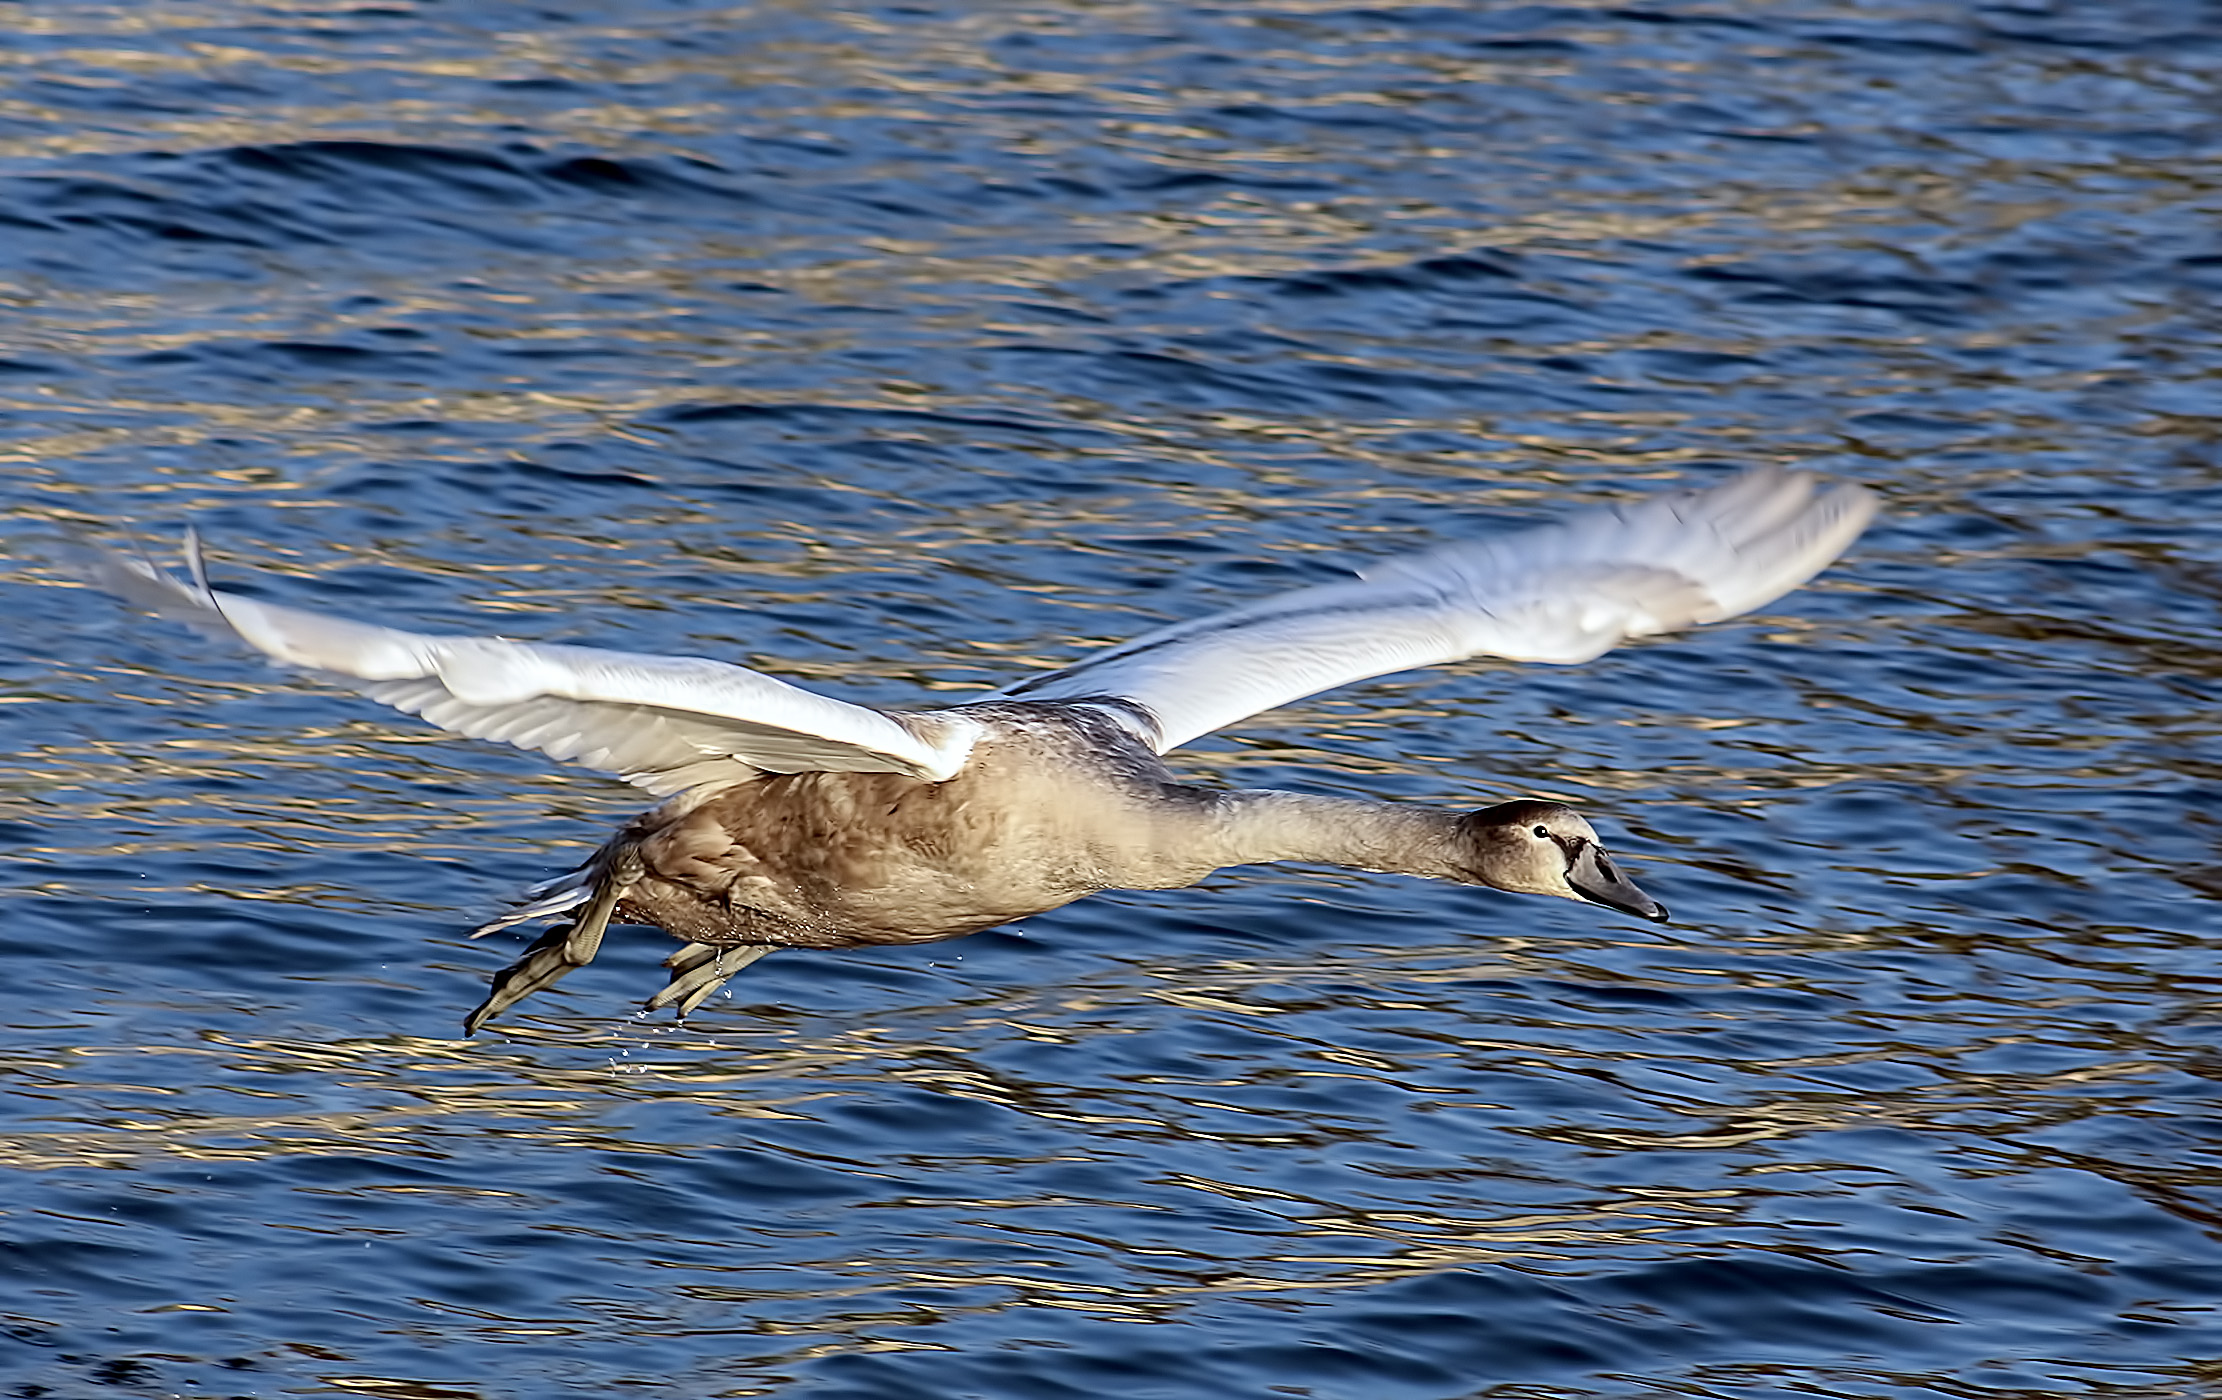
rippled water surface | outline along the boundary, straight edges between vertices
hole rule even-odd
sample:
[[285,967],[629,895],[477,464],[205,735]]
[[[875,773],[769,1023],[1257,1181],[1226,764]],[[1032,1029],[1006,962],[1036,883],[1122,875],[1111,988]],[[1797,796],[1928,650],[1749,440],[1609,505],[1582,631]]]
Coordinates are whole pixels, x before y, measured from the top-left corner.
[[[9,840],[0,992],[0,1374],[18,1395],[1074,1397],[2195,1396],[2222,1388],[2215,1092],[2222,367],[2222,15],[2196,3],[1474,4],[344,5],[156,2],[0,11],[0,828]],[[1179,892],[1105,896],[951,945],[769,958],[683,1026],[634,1014],[669,940],[621,929],[597,964],[468,1041],[457,1023],[518,944],[459,936],[516,887],[567,866],[641,800],[613,781],[434,732],[114,605],[54,567],[64,527],[203,528],[219,577],[263,596],[423,626],[723,656],[872,702],[962,694],[1136,630],[1426,544],[1771,459],[1873,484],[1889,512],[1842,567],[1759,615],[1566,671],[1475,662],[1306,700],[1182,758],[1198,778],[1469,805],[1535,791],[1581,802],[1678,923],[1388,877],[1258,866]]]

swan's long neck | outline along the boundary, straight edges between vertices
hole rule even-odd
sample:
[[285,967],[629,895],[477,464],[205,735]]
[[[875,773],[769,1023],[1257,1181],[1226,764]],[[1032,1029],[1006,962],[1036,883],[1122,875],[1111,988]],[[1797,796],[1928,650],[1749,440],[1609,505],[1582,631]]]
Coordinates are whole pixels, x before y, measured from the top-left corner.
[[1210,867],[1280,861],[1314,862],[1397,874],[1469,880],[1457,829],[1460,813],[1417,805],[1325,797],[1271,790],[1238,790],[1216,793],[1196,811],[1191,830],[1180,834],[1194,843],[1179,854],[1210,863]]

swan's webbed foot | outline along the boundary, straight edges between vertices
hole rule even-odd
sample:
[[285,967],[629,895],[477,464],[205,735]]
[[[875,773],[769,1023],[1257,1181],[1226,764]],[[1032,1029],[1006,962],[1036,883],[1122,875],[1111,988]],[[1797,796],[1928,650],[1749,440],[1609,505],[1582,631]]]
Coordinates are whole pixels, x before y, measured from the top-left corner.
[[683,1019],[694,1011],[732,976],[754,961],[776,950],[771,946],[735,946],[690,942],[665,960],[664,965],[672,971],[668,985],[648,1000],[644,1008],[652,1011],[675,1005],[678,1017]]
[[570,921],[549,927],[528,949],[525,954],[492,978],[488,998],[464,1020],[465,1034],[475,1034],[489,1019],[593,960],[599,950],[611,918],[621,898],[634,881],[614,873],[605,876],[588,904]]

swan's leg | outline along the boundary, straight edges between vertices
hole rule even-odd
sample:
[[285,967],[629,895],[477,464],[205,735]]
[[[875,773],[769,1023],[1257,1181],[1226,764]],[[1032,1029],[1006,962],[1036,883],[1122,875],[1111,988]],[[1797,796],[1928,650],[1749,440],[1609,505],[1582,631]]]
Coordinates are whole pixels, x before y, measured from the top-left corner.
[[518,960],[492,978],[489,995],[464,1023],[466,1034],[475,1034],[489,1019],[528,996],[555,983],[570,972],[591,962],[598,952],[611,917],[621,899],[643,874],[638,855],[629,850],[620,852],[596,886],[591,900],[568,922],[550,927]]
[[663,962],[671,971],[671,979],[665,988],[647,1001],[646,1009],[653,1011],[675,1003],[678,1016],[682,1019],[693,1012],[731,976],[776,948],[769,946],[725,946],[690,942]]

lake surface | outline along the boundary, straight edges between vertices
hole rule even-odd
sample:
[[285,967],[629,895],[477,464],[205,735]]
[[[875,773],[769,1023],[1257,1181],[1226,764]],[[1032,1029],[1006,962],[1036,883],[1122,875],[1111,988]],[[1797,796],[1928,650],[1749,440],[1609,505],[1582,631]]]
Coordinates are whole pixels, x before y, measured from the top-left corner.
[[[157,1],[0,12],[0,828],[7,842],[0,992],[0,1376],[14,1395],[901,1397],[2195,1397],[2222,1391],[2217,1116],[2222,632],[2222,11],[2196,3],[1492,5],[295,5]],[[950,699],[1136,631],[1364,563],[1765,460],[1872,484],[1889,510],[1840,568],[1758,615],[1564,670],[1479,661],[1323,695],[1198,744],[1179,763],[1199,779],[1472,806],[1534,792],[1579,802],[1677,923],[1384,876],[1256,866],[1181,892],[1113,895],[934,948],[768,958],[683,1025],[637,1014],[670,940],[620,929],[596,964],[467,1041],[458,1022],[521,944],[461,932],[644,804],[616,781],[438,733],[76,588],[53,563],[65,527],[205,532],[218,580],[262,596],[407,625],[720,656],[874,703]]]

